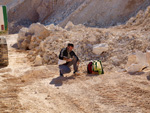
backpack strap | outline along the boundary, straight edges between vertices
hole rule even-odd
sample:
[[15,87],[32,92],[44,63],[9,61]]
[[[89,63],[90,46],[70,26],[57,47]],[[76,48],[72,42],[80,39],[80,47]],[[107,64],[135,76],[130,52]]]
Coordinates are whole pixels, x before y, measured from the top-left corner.
[[99,61],[101,65],[102,70],[102,74],[104,74],[103,66],[102,65],[101,60],[99,60]]

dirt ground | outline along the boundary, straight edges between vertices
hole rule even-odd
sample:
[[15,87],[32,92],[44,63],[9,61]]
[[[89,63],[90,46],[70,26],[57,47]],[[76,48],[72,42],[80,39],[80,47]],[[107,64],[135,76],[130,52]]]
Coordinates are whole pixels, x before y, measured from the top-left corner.
[[103,75],[95,76],[84,73],[79,76],[72,76],[72,74],[65,75],[65,78],[59,77],[58,68],[56,65],[47,65],[35,67],[31,66],[29,62],[26,57],[27,54],[16,49],[14,44],[17,42],[17,35],[7,35],[7,40],[9,52],[9,66],[7,67],[0,68],[0,113],[150,113],[150,83],[149,72],[143,72],[132,75],[124,72],[120,73],[116,72],[107,72]]

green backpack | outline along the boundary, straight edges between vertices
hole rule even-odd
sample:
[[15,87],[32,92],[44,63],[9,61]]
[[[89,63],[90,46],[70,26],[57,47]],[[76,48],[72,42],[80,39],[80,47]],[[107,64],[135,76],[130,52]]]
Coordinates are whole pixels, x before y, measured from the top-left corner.
[[92,62],[92,71],[94,72],[98,72],[100,74],[104,74],[103,66],[102,65],[101,60],[96,60]]

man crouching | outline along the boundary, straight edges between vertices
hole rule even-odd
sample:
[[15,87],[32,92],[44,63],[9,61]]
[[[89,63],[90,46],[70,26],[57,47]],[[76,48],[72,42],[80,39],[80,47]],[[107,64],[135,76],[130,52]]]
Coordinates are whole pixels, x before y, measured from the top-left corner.
[[71,71],[70,66],[72,66],[73,64],[74,72],[75,76],[78,72],[79,59],[78,58],[74,52],[75,51],[72,51],[74,47],[74,45],[70,43],[69,43],[67,47],[62,49],[60,52],[59,57],[58,65],[59,65],[60,72],[60,76],[63,76],[63,74],[70,73]]

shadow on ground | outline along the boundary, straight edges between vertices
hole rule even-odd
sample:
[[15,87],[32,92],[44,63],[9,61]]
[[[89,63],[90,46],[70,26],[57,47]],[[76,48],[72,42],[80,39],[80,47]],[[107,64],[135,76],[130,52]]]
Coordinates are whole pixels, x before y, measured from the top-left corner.
[[62,77],[60,76],[56,78],[53,78],[51,82],[48,84],[52,84],[50,85],[54,84],[56,86],[62,86],[64,82],[67,82],[68,84],[68,80],[74,80],[72,79],[81,80],[86,80],[92,77],[92,78],[95,77],[99,76],[101,75],[90,74],[87,74],[83,75],[74,75],[67,77]]
[[75,77],[74,76],[64,77],[59,76],[59,77],[52,79],[52,82],[51,80],[50,84],[54,84],[56,86],[62,86],[64,81],[70,80],[71,79],[75,79]]
[[145,72],[135,72],[133,73],[129,72],[130,75],[137,75],[137,76],[145,74]]
[[18,49],[18,47],[17,43],[14,44],[10,47],[17,49]]

